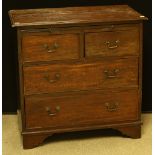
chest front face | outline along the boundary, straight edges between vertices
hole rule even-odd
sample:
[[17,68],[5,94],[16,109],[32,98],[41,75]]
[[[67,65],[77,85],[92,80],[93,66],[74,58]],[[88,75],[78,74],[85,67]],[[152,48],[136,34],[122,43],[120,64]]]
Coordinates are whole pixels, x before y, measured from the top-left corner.
[[[121,6],[109,7],[99,7],[69,8],[66,10],[61,9],[55,10],[44,10],[36,11],[30,10],[24,15],[25,11],[21,12],[12,13],[15,21],[13,26],[18,26],[19,65],[21,106],[23,138],[24,138],[24,147],[27,148],[33,147],[50,134],[67,131],[74,131],[90,129],[107,128],[114,128],[126,133],[128,135],[135,138],[140,136],[140,128],[141,120],[140,115],[141,109],[142,53],[142,22],[138,20],[139,14],[132,11],[126,6],[122,6],[122,11],[128,9],[130,10],[127,14],[120,13]],[[30,142],[30,134],[37,139],[32,145]],[[52,13],[58,15],[55,17],[51,16]],[[105,18],[106,11],[109,18]],[[44,18],[48,14],[50,18]],[[41,17],[37,16],[42,12]],[[81,13],[81,9],[86,12]],[[60,11],[63,15],[60,17]]]

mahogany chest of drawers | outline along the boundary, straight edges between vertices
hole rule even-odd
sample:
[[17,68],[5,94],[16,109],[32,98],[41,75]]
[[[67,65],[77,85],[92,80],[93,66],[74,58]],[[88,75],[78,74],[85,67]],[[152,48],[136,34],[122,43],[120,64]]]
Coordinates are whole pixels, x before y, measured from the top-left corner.
[[114,5],[112,6],[71,7],[65,8],[33,9],[23,10],[13,10],[9,11],[10,18],[13,27],[17,27],[18,41],[19,76],[20,92],[20,103],[19,114],[21,117],[21,132],[23,136],[23,144],[24,148],[32,148],[40,144],[47,137],[55,133],[106,128],[113,128],[132,138],[139,138],[141,135],[141,105],[142,83],[142,21],[148,19],[135,11],[127,5]]

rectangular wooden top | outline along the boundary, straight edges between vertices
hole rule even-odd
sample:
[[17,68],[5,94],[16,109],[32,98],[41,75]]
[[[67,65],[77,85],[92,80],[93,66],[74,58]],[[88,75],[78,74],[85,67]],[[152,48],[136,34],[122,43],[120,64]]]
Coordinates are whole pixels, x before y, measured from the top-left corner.
[[10,20],[11,18],[12,27],[28,26],[53,25],[62,25],[69,24],[73,25],[80,24],[96,24],[100,23],[117,22],[137,21],[142,20],[146,20],[147,18],[134,10],[130,7],[126,5],[111,5],[109,6],[90,6],[84,7],[86,6],[80,7],[75,7],[57,8],[53,8],[35,9],[15,10],[10,10],[9,12]]

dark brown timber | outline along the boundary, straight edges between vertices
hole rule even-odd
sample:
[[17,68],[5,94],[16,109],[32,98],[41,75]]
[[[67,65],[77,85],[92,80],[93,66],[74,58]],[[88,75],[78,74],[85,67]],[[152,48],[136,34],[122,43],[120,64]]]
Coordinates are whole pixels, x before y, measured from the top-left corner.
[[142,21],[148,19],[126,5],[113,5],[111,6],[101,6],[79,7],[38,9],[20,10],[13,10],[9,11],[10,18],[13,26],[18,28],[18,50],[19,72],[20,96],[20,106],[19,113],[21,117],[21,130],[23,137],[23,147],[27,149],[35,147],[39,145],[49,136],[55,133],[96,129],[112,128],[117,130],[127,136],[134,138],[141,138],[141,107],[142,85]]

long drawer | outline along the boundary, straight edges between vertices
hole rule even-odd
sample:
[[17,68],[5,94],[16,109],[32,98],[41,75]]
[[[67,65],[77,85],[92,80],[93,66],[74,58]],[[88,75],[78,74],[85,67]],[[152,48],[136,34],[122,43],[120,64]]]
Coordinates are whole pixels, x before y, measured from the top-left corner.
[[106,91],[104,92],[100,91],[94,92],[77,93],[70,95],[53,96],[48,94],[44,95],[37,95],[27,96],[25,99],[26,124],[26,128],[45,128],[49,127],[54,128],[63,128],[79,126],[86,125],[92,125],[112,123],[117,122],[124,121],[137,120],[139,116],[138,115],[138,108],[139,104],[138,97],[138,90],[128,90],[126,91],[116,91],[110,92]]
[[138,86],[138,59],[136,58],[133,58],[129,59],[108,59],[100,61],[94,62],[87,62],[83,63],[77,62],[78,63],[58,64],[43,65],[24,67],[24,92],[27,96],[28,94],[47,93],[57,92],[70,91],[85,90],[94,89],[111,88],[122,87],[127,87]]

